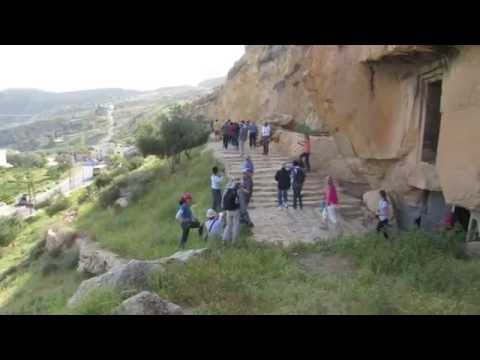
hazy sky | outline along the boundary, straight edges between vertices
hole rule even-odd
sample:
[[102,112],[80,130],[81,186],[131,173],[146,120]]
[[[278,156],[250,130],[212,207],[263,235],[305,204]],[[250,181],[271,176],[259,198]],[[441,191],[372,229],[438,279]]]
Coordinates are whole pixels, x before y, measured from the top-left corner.
[[0,45],[0,90],[8,88],[32,88],[57,92],[101,88],[121,88],[139,90],[152,90],[160,87],[182,85],[196,85],[202,80],[226,75],[228,71],[243,54],[244,45],[125,45],[121,46],[105,45],[58,45],[52,46],[40,45],[24,46]]

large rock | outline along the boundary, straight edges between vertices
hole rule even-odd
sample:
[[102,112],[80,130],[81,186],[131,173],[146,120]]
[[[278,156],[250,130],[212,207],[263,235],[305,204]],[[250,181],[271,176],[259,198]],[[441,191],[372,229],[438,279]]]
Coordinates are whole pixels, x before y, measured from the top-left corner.
[[164,269],[162,265],[155,261],[146,261],[131,260],[127,264],[116,266],[106,273],[84,281],[80,285],[68,302],[69,307],[75,306],[79,304],[93,292],[100,289],[108,288],[121,293],[125,296],[131,295],[146,290],[150,290],[151,286],[151,276],[156,273]]
[[51,254],[55,252],[61,251],[72,246],[75,240],[77,233],[72,229],[68,228],[64,228],[52,229],[53,228],[48,229],[45,239],[45,248],[47,252]]
[[129,261],[112,252],[100,248],[97,243],[87,238],[81,238],[76,241],[79,248],[79,262],[77,270],[78,272],[82,272],[94,275],[102,274],[117,266],[125,264]]
[[114,314],[119,315],[185,315],[181,307],[177,305],[162,299],[157,295],[151,292],[143,291],[136,295],[127,299],[115,310]]
[[120,197],[122,198],[118,198],[115,202],[115,205],[121,208],[127,208],[129,203],[127,198],[125,197]]
[[[108,265],[112,266],[108,272],[90,279],[83,281],[68,303],[70,307],[78,305],[84,299],[94,291],[103,288],[109,288],[127,295],[129,295],[143,291],[150,290],[151,286],[150,280],[152,275],[164,270],[167,264],[179,262],[184,264],[191,259],[204,253],[208,248],[203,249],[180,251],[168,257],[152,261],[147,261],[131,260],[125,263],[126,259],[116,258]],[[120,264],[112,265],[115,261]],[[98,269],[102,269],[101,264]],[[97,270],[93,266],[92,270]]]

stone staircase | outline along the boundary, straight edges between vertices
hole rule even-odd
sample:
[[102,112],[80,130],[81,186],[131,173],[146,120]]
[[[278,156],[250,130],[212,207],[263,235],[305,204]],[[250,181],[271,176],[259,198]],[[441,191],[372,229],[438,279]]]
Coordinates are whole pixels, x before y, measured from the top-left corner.
[[[278,209],[277,196],[277,185],[274,179],[275,173],[284,163],[293,160],[274,149],[268,156],[262,155],[262,149],[258,148],[249,152],[255,167],[253,196],[249,206],[249,213],[255,225],[253,231],[254,237],[257,241],[275,243],[286,245],[297,242],[304,242],[309,243],[335,237],[341,232],[346,234],[363,232],[367,230],[365,209],[363,208],[361,199],[346,194],[342,188],[338,187],[340,203],[338,210],[339,230],[322,228],[322,222],[320,204],[324,197],[324,187],[326,174],[319,172],[307,173],[306,181],[303,188],[303,210],[293,209],[293,192],[289,190],[289,209]],[[211,143],[215,156],[224,164],[227,176],[242,178],[242,167],[245,158],[240,156],[240,153],[233,148],[226,150],[218,143]]]

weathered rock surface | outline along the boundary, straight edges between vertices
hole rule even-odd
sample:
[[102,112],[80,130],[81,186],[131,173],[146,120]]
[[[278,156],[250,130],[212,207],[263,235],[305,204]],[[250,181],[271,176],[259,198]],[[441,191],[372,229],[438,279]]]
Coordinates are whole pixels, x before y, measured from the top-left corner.
[[106,288],[121,292],[122,294],[131,295],[145,290],[149,290],[151,286],[150,281],[152,275],[159,271],[163,270],[163,266],[157,262],[153,261],[148,261],[131,260],[127,264],[116,266],[105,273],[87,280],[83,281],[75,293],[69,301],[67,306],[76,306],[94,291],[99,289]]
[[473,257],[480,257],[480,242],[476,241],[474,242],[467,242],[465,245],[465,252],[468,256]]
[[[332,160],[333,169],[341,180],[352,181],[352,174],[366,180],[372,188],[384,188],[395,196],[396,204],[402,205],[404,196],[418,190],[443,191],[445,202],[472,210],[480,209],[480,143],[477,139],[480,128],[478,117],[480,109],[480,46],[390,45],[320,45],[306,46],[258,45],[246,47],[246,52],[230,72],[226,83],[210,97],[202,99],[191,106],[200,113],[211,119],[221,119],[220,124],[226,119],[263,121],[281,114],[283,119],[278,124],[289,128],[293,125],[304,124],[315,130],[325,131],[334,137],[338,152],[348,165],[344,167],[340,159]],[[441,123],[436,162],[429,165],[422,160],[425,99],[428,81],[441,81]],[[320,149],[313,148],[312,158],[323,156]],[[289,141],[288,137],[280,138],[280,142]]]
[[87,238],[79,238],[77,241],[77,245],[79,249],[79,262],[77,271],[95,275],[103,274],[116,266],[125,264],[129,261],[121,257],[114,253],[99,247],[97,243]]
[[115,201],[115,205],[116,205],[121,208],[127,208],[129,203],[127,198],[123,197],[120,198],[119,198]]
[[[111,254],[108,271],[103,274],[84,281],[81,284],[75,293],[70,299],[68,303],[70,307],[78,305],[95,290],[106,288],[112,289],[120,292],[126,296],[130,296],[138,292],[150,290],[151,286],[151,278],[154,274],[164,270],[169,263],[176,262],[186,263],[191,259],[207,251],[207,247],[203,249],[181,251],[176,253],[171,256],[152,261],[148,261],[132,260],[128,261]],[[92,257],[95,262],[93,265],[86,264],[91,271],[98,271],[108,268],[100,263],[96,268],[97,260],[103,258],[98,256],[98,252]],[[99,251],[95,246],[94,251]]]
[[118,308],[113,313],[117,315],[185,315],[181,307],[177,305],[162,299],[157,295],[147,291],[143,291],[136,295],[129,298],[120,304]]
[[72,229],[68,228],[64,228],[52,229],[53,228],[48,229],[45,239],[45,248],[48,253],[57,252],[55,251],[60,251],[66,248],[70,248],[73,244],[75,240],[77,233]]

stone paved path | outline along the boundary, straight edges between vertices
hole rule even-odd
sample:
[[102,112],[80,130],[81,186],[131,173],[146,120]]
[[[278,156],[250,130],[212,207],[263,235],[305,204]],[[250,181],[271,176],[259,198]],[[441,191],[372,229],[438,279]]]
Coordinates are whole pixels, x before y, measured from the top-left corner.
[[[250,155],[255,167],[253,196],[249,208],[249,213],[255,225],[253,232],[256,241],[287,245],[297,242],[311,243],[317,241],[336,237],[340,233],[348,234],[363,232],[367,230],[365,217],[366,213],[362,205],[361,199],[346,194],[341,187],[338,188],[340,203],[338,214],[340,228],[336,231],[321,228],[322,223],[320,205],[323,199],[324,181],[326,175],[319,172],[308,173],[303,190],[303,198],[304,206],[303,210],[296,210],[292,208],[293,200],[293,192],[289,190],[289,209],[278,209],[276,183],[273,176],[283,163],[293,160],[276,150],[271,151],[269,155],[264,156],[261,149],[257,147]],[[225,151],[220,143],[212,143],[208,146],[213,149],[216,157],[224,163],[227,175],[231,177],[241,177],[241,171],[244,160],[234,148]]]

